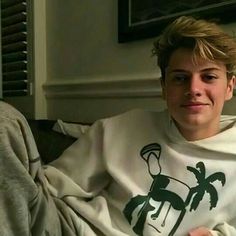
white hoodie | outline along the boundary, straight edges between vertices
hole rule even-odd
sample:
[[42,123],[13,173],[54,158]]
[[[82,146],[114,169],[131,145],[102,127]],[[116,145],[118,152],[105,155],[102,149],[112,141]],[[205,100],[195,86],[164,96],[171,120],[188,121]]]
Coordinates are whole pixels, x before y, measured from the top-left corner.
[[94,235],[123,236],[127,235],[160,236],[174,235],[179,236],[186,236],[191,229],[201,226],[210,228],[213,235],[236,236],[236,206],[235,202],[236,190],[236,117],[228,116],[221,116],[221,132],[215,136],[202,140],[190,142],[184,139],[169,116],[167,111],[159,112],[153,112],[134,110],[114,117],[97,121],[70,147],[63,153],[61,157],[49,165],[45,167],[45,172],[48,182],[48,187],[52,196],[63,201],[68,207],[71,221],[76,222],[80,235],[90,236]]

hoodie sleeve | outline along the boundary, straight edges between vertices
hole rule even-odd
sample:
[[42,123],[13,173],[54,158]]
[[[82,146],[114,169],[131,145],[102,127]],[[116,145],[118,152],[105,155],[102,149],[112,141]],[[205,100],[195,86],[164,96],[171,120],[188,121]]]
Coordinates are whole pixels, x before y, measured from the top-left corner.
[[45,171],[51,191],[51,193],[57,197],[62,198],[65,196],[76,196],[84,198],[90,198],[95,196],[108,184],[110,179],[109,175],[106,171],[106,166],[104,162],[103,137],[104,130],[104,126],[102,121],[97,121],[76,141],[68,148],[67,148],[59,158],[45,167]]
[[210,231],[212,235],[213,236],[234,236],[236,235],[236,231],[235,227],[232,227],[234,226],[227,224],[229,223],[223,222],[225,223],[221,223],[215,226],[214,229]]

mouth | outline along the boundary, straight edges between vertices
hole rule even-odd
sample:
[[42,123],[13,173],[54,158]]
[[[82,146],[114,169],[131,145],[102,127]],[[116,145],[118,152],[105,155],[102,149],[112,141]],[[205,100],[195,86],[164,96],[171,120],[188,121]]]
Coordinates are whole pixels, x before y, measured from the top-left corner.
[[195,107],[200,106],[204,106],[208,104],[205,103],[187,103],[180,106],[185,107],[194,107],[197,106]]
[[201,111],[202,109],[209,105],[210,104],[199,102],[188,102],[183,104],[182,103],[181,107],[188,110],[192,111],[197,112]]

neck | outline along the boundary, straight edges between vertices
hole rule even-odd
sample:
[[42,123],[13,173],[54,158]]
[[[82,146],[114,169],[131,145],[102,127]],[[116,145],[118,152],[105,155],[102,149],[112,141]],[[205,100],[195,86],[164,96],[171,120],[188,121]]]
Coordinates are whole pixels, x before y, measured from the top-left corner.
[[219,125],[212,127],[201,127],[199,130],[199,127],[195,128],[194,127],[188,128],[184,127],[184,128],[176,124],[177,127],[179,131],[186,140],[191,141],[195,141],[211,137],[219,133],[220,129]]

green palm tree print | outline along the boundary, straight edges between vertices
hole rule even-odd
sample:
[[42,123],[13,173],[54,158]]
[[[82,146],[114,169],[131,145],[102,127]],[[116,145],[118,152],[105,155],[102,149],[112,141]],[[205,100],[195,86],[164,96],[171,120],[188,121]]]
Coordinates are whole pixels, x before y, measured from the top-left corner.
[[[175,234],[181,223],[189,206],[189,211],[196,210],[207,192],[210,199],[210,205],[209,210],[213,209],[217,205],[218,199],[218,194],[216,189],[213,184],[216,181],[220,181],[223,187],[226,181],[224,173],[220,172],[217,172],[207,176],[205,166],[203,162],[197,162],[196,167],[186,166],[187,170],[194,174],[196,181],[196,185],[192,187],[189,186],[185,183],[170,176],[163,175],[160,163],[161,151],[161,146],[157,143],[153,143],[145,146],[140,150],[140,155],[146,163],[148,167],[148,173],[154,179],[147,194],[148,195],[137,195],[131,198],[124,208],[123,213],[136,235],[143,236],[145,235],[144,230],[146,224],[160,235],[166,235],[171,236]],[[186,190],[186,195],[176,193],[169,188],[170,183],[178,184],[179,186],[183,186]],[[179,214],[175,214],[177,218],[172,227],[165,223],[172,210]],[[153,220],[157,219],[161,217],[161,226],[149,223]],[[155,167],[150,165],[156,163]]]
[[217,172],[213,174],[206,177],[206,171],[205,166],[203,162],[199,162],[196,164],[196,168],[190,167],[192,166],[187,166],[187,169],[192,172],[195,176],[198,184],[194,187],[190,188],[190,191],[186,202],[186,206],[190,204],[190,211],[195,210],[196,210],[198,206],[202,200],[206,192],[207,194],[208,192],[210,199],[210,210],[215,207],[216,207],[218,200],[218,194],[215,188],[212,183],[218,180],[219,181],[221,182],[222,186],[224,186],[226,181],[225,176],[222,172]]

